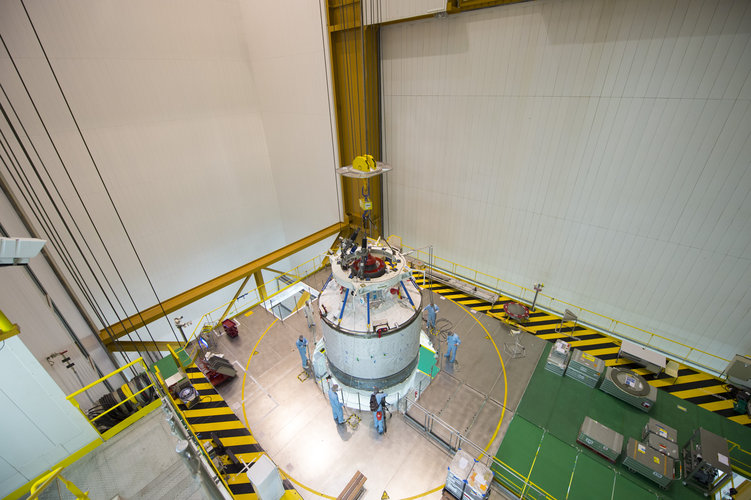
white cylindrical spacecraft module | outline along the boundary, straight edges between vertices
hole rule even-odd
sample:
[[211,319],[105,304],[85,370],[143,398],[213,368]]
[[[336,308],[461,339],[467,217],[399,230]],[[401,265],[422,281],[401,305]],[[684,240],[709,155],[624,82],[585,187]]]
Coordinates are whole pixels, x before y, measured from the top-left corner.
[[417,366],[420,348],[421,314],[421,292],[412,277],[403,255],[386,245],[382,246],[364,244],[359,248],[351,241],[345,243],[332,260],[332,275],[325,285],[319,297],[319,305],[325,348],[325,354],[331,374],[340,382],[350,387],[363,390],[384,389],[406,380]]

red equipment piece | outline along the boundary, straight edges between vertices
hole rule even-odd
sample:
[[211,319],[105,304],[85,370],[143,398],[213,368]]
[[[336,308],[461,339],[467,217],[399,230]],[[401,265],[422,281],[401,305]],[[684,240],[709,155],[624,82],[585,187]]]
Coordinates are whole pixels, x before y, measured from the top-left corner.
[[[381,276],[387,271],[383,259],[374,256],[368,253],[364,268],[364,277],[371,278],[375,278]],[[361,260],[357,260],[352,263],[352,266],[356,272],[359,272],[361,264]]]
[[225,319],[222,323],[225,333],[231,338],[234,338],[238,336],[237,326],[234,321],[230,319]]

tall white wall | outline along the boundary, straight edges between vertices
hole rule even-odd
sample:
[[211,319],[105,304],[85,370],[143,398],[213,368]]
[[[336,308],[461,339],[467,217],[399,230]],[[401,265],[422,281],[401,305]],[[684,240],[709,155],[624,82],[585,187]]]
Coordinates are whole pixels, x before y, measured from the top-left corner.
[[402,235],[410,246],[435,245],[435,254],[525,286],[544,281],[546,293],[725,357],[751,351],[751,195],[751,3],[744,1],[541,0],[382,28],[385,158],[394,168],[387,176],[389,232]]
[[[86,0],[81,2],[27,0],[27,8],[114,203],[159,297],[164,300],[340,220],[339,216],[323,42],[318,2],[305,2],[305,7],[273,2],[263,7],[247,0],[167,2]],[[72,215],[61,209],[85,254],[95,254],[99,263],[90,272],[74,249],[74,259],[105,312],[106,323],[115,323],[114,308],[121,318],[156,304],[156,298],[63,101],[20,2],[1,1],[0,30],[69,171],[72,183],[56,156],[5,50],[0,47],[0,79],[56,184]],[[191,319],[231,299],[237,288],[232,286],[175,314]],[[31,173],[32,186],[39,193],[66,245],[76,247]],[[169,318],[148,326],[156,339],[173,339]],[[111,285],[122,304],[108,305],[93,275],[112,298]],[[75,185],[105,243],[101,244],[75,191]],[[3,211],[1,223],[21,228],[12,212]],[[16,308],[5,312],[22,325],[24,314]],[[126,286],[121,282],[106,252],[111,255]],[[13,287],[2,286],[0,296],[13,293]],[[0,129],[10,136],[9,127],[0,119]],[[11,180],[10,172],[0,164],[0,172]],[[20,148],[14,150],[29,171]],[[0,95],[0,101],[10,114],[8,102]],[[60,263],[64,259],[48,244]],[[79,236],[72,219],[79,225],[83,236]],[[24,204],[20,188],[13,188]],[[90,334],[84,326],[77,333]]]
[[78,450],[100,438],[91,426],[65,398],[63,393],[22,342],[19,335],[2,342],[0,349],[0,376],[4,382],[0,388],[0,438],[3,444],[0,448],[0,495],[5,497]]

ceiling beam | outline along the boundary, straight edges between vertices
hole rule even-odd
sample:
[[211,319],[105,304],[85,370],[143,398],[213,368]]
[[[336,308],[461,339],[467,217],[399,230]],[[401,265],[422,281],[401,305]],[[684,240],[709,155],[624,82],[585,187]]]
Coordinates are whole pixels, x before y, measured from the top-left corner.
[[348,226],[340,221],[319,231],[257,259],[162,302],[129,317],[100,331],[99,336],[106,345],[121,337],[143,326],[161,318],[246,277],[326,238],[339,233]]

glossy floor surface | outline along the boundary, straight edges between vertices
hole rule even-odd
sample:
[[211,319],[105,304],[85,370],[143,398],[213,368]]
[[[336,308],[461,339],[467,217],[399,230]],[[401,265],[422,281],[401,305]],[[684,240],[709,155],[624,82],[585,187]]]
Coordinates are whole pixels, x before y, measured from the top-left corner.
[[[382,498],[384,492],[391,498],[406,498],[435,490],[424,498],[440,498],[451,453],[441,441],[447,441],[440,431],[426,432],[417,425],[427,410],[444,423],[443,429],[453,428],[490,454],[494,454],[538,360],[545,342],[528,335],[523,338],[526,356],[514,359],[504,351],[504,344],[513,342],[504,323],[434,295],[433,299],[440,307],[437,340],[440,353],[445,353],[445,331],[454,330],[463,339],[454,364],[450,363],[441,355],[439,361],[442,371],[419,398],[422,414],[411,412],[414,423],[395,411],[388,422],[388,433],[379,436],[373,427],[372,413],[345,411],[345,417],[355,414],[351,422],[361,419],[357,426],[335,424],[327,399],[311,377],[306,379],[294,342],[301,333],[311,340],[321,337],[318,327],[309,328],[301,311],[281,321],[260,306],[238,317],[238,338],[218,335],[216,349],[235,365],[239,375],[217,389],[280,468],[303,486],[297,489],[307,499],[321,493],[336,497],[358,469],[367,477],[364,499]],[[319,273],[307,282],[319,290],[327,276]],[[424,292],[424,301],[430,301],[429,292]]]

